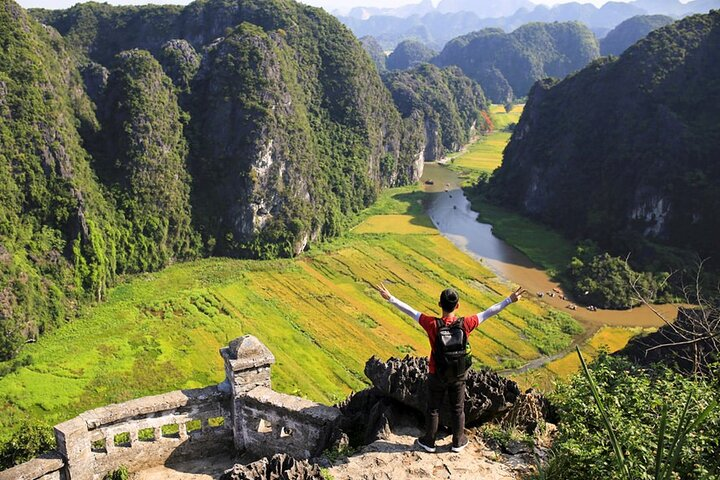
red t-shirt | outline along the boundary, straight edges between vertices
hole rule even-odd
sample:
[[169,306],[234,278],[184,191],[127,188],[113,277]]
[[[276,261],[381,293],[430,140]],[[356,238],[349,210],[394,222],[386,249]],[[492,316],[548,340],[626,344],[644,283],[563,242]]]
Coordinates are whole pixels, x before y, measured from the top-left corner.
[[[429,373],[433,375],[436,371],[435,367],[434,350],[437,332],[437,326],[436,317],[420,314],[419,323],[427,333],[431,348],[431,352],[429,360]],[[479,325],[479,319],[477,314],[466,317],[463,323],[463,328],[467,336]],[[446,325],[452,324],[458,317],[453,315],[444,319]]]

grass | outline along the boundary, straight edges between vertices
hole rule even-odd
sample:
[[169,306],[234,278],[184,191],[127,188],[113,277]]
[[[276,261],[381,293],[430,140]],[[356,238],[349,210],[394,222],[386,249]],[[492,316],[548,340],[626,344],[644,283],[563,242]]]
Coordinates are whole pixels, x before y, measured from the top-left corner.
[[547,271],[550,277],[554,277],[565,270],[575,253],[575,248],[572,242],[559,233],[518,213],[489,203],[475,196],[471,201],[473,210],[478,211],[478,221],[492,225],[494,235],[520,250],[534,263]]
[[452,165],[453,169],[461,171],[471,177],[481,172],[486,172],[490,173],[501,165],[503,151],[510,139],[511,132],[505,129],[511,124],[517,123],[524,107],[523,105],[515,105],[510,112],[506,112],[503,106],[493,105],[490,110],[494,128],[493,132],[484,136],[477,142],[469,146],[466,151],[454,157]]
[[[299,395],[325,403],[334,403],[368,384],[363,372],[365,361],[374,354],[384,359],[407,354],[426,355],[430,347],[425,333],[416,323],[381,299],[372,286],[383,281],[397,297],[429,313],[437,313],[437,294],[451,284],[462,296],[461,314],[479,312],[505,297],[512,289],[430,227],[430,221],[422,212],[420,186],[390,190],[359,218],[356,227],[342,238],[316,247],[302,258],[271,261],[247,261],[215,258],[175,265],[157,273],[136,276],[110,291],[106,302],[87,308],[78,320],[42,337],[36,344],[27,345],[21,354],[28,364],[0,379],[0,404],[5,415],[0,416],[0,439],[8,437],[21,420],[32,419],[54,424],[98,406],[177,389],[201,387],[223,381],[224,375],[219,349],[238,336],[251,333],[269,346],[278,361],[272,371],[273,387],[282,392]],[[550,351],[566,348],[571,341],[566,320],[529,300],[513,305],[480,327],[470,339],[477,364],[493,367],[526,362]]]
[[[552,390],[555,382],[559,379],[566,378],[581,371],[581,364],[576,351],[572,350],[560,358],[548,363],[540,368],[512,376],[523,388],[539,388],[546,391]],[[651,333],[655,329],[645,329],[638,327],[631,328],[625,327],[606,327],[601,328],[590,338],[581,345],[580,349],[585,357],[593,359],[603,350],[613,353],[618,351],[625,347],[630,340],[636,336]]]
[[[571,260],[575,250],[573,244],[560,234],[515,212],[490,204],[477,197],[473,198],[470,192],[466,192],[471,199],[473,209],[479,213],[478,220],[492,225],[494,234],[520,250],[552,277],[564,270]],[[510,133],[504,130],[509,124],[517,123],[525,105],[517,105],[507,114],[503,106],[493,105],[491,109],[491,117],[495,126],[495,132],[483,137],[466,151],[455,158],[451,167],[466,179],[466,184],[473,184],[475,179],[480,172],[491,172],[502,163],[503,151],[510,139]]]

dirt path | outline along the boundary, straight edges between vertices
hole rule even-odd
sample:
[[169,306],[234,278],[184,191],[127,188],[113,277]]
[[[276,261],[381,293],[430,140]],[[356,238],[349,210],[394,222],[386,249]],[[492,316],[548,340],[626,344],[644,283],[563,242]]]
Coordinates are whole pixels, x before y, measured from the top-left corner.
[[235,454],[228,453],[220,455],[210,456],[192,460],[175,462],[145,470],[131,475],[131,480],[216,480],[222,475],[224,471],[230,468],[236,463],[250,463],[252,459],[237,458]]
[[413,445],[419,431],[407,430],[391,434],[387,439],[377,441],[365,447],[353,456],[339,460],[329,470],[334,480],[406,480],[423,479],[486,480],[512,480],[520,478],[522,473],[526,473],[532,464],[529,458],[520,456],[507,456],[488,449],[478,438],[472,438],[467,448],[460,453],[451,453],[451,435],[437,442],[438,451],[432,454],[421,451]]

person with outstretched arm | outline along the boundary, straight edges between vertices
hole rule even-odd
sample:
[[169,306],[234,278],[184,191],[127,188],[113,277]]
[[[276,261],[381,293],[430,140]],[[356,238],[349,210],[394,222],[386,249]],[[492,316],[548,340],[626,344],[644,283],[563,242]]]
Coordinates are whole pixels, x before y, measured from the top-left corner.
[[465,382],[467,375],[466,352],[459,352],[463,357],[457,363],[460,367],[449,368],[453,353],[448,345],[453,344],[453,335],[461,337],[464,350],[469,335],[477,326],[509,305],[520,300],[525,291],[521,286],[505,299],[484,311],[468,317],[458,318],[455,313],[459,307],[459,295],[455,289],[449,288],[441,292],[439,305],[442,310],[442,317],[438,318],[421,313],[393,296],[382,283],[376,287],[382,297],[403,312],[410,316],[422,326],[427,333],[431,348],[428,377],[427,381],[429,398],[427,409],[425,434],[415,442],[426,451],[432,453],[436,451],[435,440],[439,424],[439,410],[447,391],[451,407],[453,440],[451,448],[453,452],[460,452],[467,446],[468,440],[464,432],[465,416],[464,412]]

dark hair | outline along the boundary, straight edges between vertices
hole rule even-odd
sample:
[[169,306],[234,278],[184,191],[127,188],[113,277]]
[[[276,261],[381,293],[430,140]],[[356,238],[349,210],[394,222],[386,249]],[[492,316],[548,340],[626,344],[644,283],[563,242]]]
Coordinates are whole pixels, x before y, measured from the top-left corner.
[[443,291],[440,296],[440,305],[444,312],[452,312],[456,307],[459,301],[459,296],[456,290],[452,288],[448,288]]

